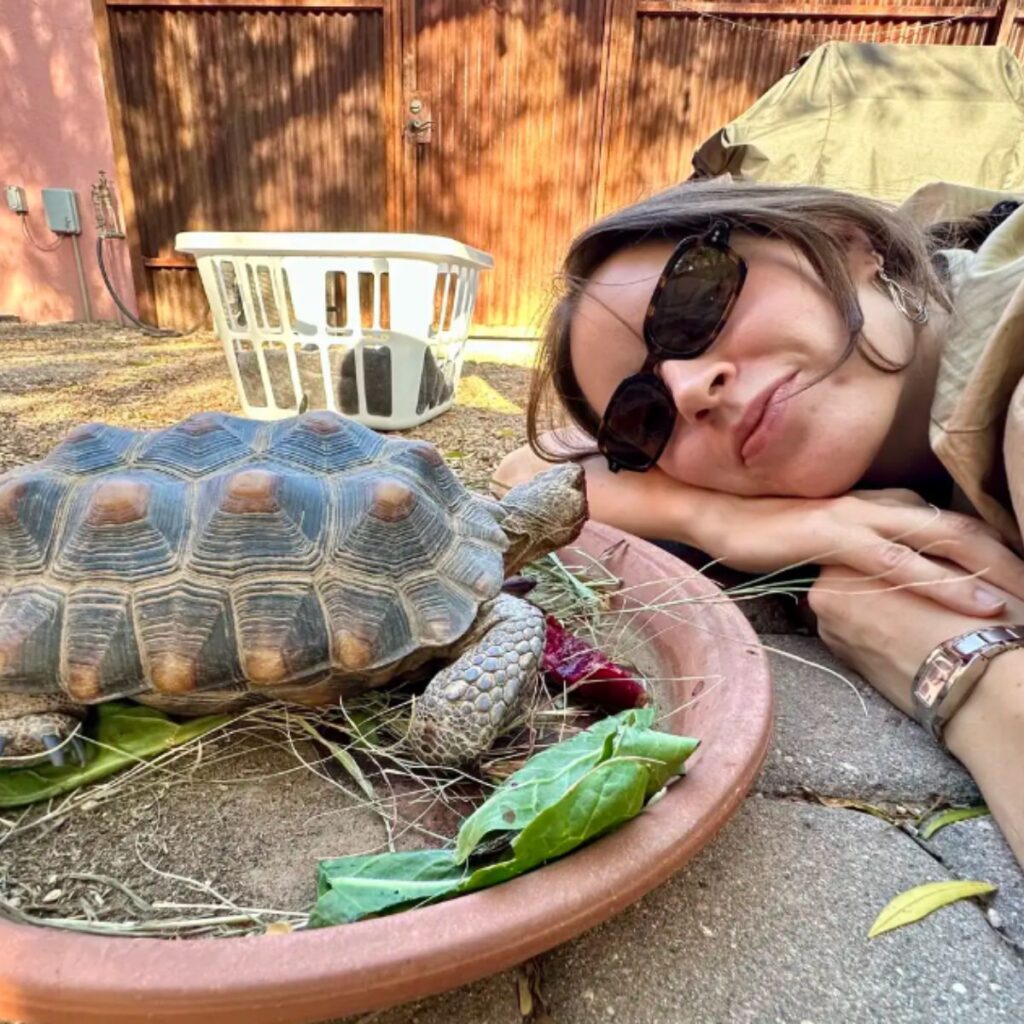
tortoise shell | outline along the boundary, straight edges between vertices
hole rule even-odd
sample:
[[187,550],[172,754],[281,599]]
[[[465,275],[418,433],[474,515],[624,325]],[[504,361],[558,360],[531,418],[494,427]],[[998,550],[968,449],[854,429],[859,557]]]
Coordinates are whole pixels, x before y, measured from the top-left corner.
[[469,630],[481,603],[500,592],[506,541],[499,504],[466,491],[432,445],[386,437],[336,414],[317,412],[269,424],[207,412],[160,431],[141,432],[93,423],[77,428],[42,461],[0,476],[0,690],[33,693],[63,692],[82,704],[149,693],[172,697],[252,689],[267,695],[329,683],[323,700],[385,683],[399,672],[441,654]]

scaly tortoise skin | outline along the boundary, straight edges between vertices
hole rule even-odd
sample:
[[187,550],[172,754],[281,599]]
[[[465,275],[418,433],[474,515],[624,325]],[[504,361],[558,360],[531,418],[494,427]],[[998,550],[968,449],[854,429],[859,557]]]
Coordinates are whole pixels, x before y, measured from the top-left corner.
[[321,706],[382,685],[438,659],[449,661],[414,702],[408,744],[418,757],[434,763],[460,764],[476,758],[513,719],[536,681],[544,634],[543,616],[531,604],[500,592],[504,578],[530,560],[575,539],[587,517],[582,472],[577,466],[559,466],[510,491],[500,503],[465,489],[431,444],[385,437],[339,415],[318,412],[268,424],[206,412],[164,430],[141,432],[93,423],[77,428],[43,460],[0,476],[0,756],[0,765],[16,766],[13,757],[46,753],[58,762],[87,705],[126,697],[189,715],[259,696]]

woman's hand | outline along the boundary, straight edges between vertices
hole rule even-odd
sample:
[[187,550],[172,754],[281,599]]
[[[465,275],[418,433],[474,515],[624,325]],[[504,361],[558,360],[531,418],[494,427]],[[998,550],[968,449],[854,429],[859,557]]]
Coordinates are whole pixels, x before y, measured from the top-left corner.
[[[993,620],[961,615],[907,590],[895,590],[846,568],[826,568],[810,591],[809,601],[818,618],[819,634],[828,647],[903,711],[912,713],[911,684],[920,664],[939,643],[971,630],[993,625]],[[1000,653],[991,662],[965,702],[947,722],[942,736],[954,755],[968,768],[1020,863],[1024,866],[1024,806],[1019,783],[1024,774],[1024,648]],[[1005,593],[1005,609],[996,622],[1024,624],[1024,602]]]
[[765,572],[783,565],[807,563],[843,567],[877,580],[881,586],[912,588],[916,594],[957,613],[990,617],[1003,611],[1005,596],[989,585],[1024,600],[1024,564],[1004,543],[996,531],[977,518],[933,507],[908,490],[855,491],[832,499],[760,498],[713,495],[708,500],[709,511],[715,509],[714,532],[719,536],[712,550],[728,565],[749,572]]
[[[672,479],[656,469],[645,473],[611,473],[601,458],[584,459],[591,517],[642,537],[680,541],[700,549],[730,567],[749,573],[766,573],[807,564],[846,567],[890,587],[907,587],[934,603],[963,614],[990,617],[1004,610],[1003,596],[985,583],[1024,600],[1024,564],[988,525],[973,517],[936,509],[908,490],[860,491],[829,499],[741,497],[689,486]],[[550,466],[525,447],[507,455],[496,471],[492,487],[497,495]],[[544,436],[548,445],[560,443],[566,451],[585,450],[587,439],[562,433]]]
[[942,642],[960,634],[998,622],[1024,623],[1024,602],[1009,594],[1002,594],[1006,604],[997,619],[960,614],[924,597],[914,590],[895,590],[881,582],[844,567],[829,567],[824,569],[808,594],[810,607],[817,617],[819,635],[830,650],[869,681],[891,701],[907,713],[911,712],[911,684],[918,669],[930,652]]

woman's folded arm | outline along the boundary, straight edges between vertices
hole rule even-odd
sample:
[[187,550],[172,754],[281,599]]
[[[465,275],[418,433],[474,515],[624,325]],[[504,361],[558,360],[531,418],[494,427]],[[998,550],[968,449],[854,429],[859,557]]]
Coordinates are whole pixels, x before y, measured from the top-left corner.
[[[910,587],[949,609],[984,616],[996,615],[1005,607],[1000,596],[984,585],[983,580],[1024,599],[1024,565],[989,526],[976,518],[934,508],[909,490],[858,491],[833,498],[743,497],[681,484],[656,469],[645,473],[611,473],[600,456],[584,456],[590,517],[641,537],[678,541],[697,548],[737,570],[753,573],[771,572],[804,564],[841,565],[900,587]],[[551,466],[524,446],[505,457],[494,476],[493,487],[497,494]],[[586,451],[579,438],[563,434],[544,436],[546,447],[570,454]]]

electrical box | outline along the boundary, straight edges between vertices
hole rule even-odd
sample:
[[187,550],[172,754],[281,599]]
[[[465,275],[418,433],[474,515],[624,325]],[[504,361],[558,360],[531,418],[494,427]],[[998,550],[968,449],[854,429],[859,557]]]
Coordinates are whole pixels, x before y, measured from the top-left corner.
[[28,208],[24,190],[22,187],[14,185],[7,185],[5,189],[5,196],[7,205],[10,210],[18,214],[24,214],[28,212]]
[[55,233],[64,234],[80,234],[81,230],[76,195],[73,190],[60,188],[43,188],[42,195],[44,209],[48,227]]

